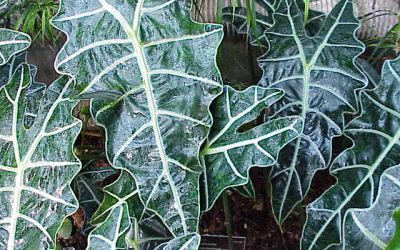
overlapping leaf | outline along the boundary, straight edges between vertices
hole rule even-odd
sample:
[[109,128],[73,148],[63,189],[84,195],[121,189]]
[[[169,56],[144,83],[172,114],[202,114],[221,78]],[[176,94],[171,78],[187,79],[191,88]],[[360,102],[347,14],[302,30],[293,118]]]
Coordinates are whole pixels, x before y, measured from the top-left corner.
[[250,129],[244,132],[238,131],[242,126],[256,119],[263,110],[267,108],[281,98],[284,94],[281,90],[263,88],[254,86],[242,91],[237,91],[230,87],[226,86],[223,94],[218,97],[212,105],[212,110],[214,121],[207,143],[201,153],[201,159],[204,166],[204,175],[203,173],[204,186],[203,190],[204,196],[203,209],[207,210],[211,207],[222,192],[227,188],[246,184],[249,180],[249,171],[252,166],[269,166],[275,163],[277,158],[278,152],[289,142],[295,138],[301,133],[302,121],[299,117],[293,117],[277,118]]
[[352,2],[348,0],[341,0],[326,18],[318,33],[310,38],[304,28],[302,14],[295,0],[282,0],[274,15],[275,25],[265,33],[271,46],[268,53],[259,59],[259,63],[264,73],[259,85],[283,89],[286,93],[282,100],[271,106],[273,117],[285,117],[289,115],[300,115],[305,122],[301,136],[282,150],[271,174],[270,179],[272,186],[272,203],[275,216],[278,222],[282,223],[296,204],[303,199],[308,191],[312,178],[316,171],[327,167],[331,159],[332,137],[342,135],[344,112],[355,112],[357,108],[355,90],[364,87],[367,83],[365,77],[354,64],[354,60],[364,49],[364,45],[355,38],[354,33],[359,26],[358,20],[354,17]]
[[[367,208],[373,205],[374,200],[378,192],[379,179],[383,177],[382,184],[384,191],[380,194],[381,198],[392,195],[392,201],[377,201],[377,205],[368,211],[374,213],[378,211],[382,213],[395,209],[394,204],[399,201],[398,194],[393,184],[399,185],[391,176],[397,177],[398,173],[393,173],[397,168],[392,168],[400,163],[400,79],[400,59],[393,61],[386,62],[384,66],[382,80],[379,86],[374,90],[361,92],[362,111],[360,116],[356,118],[347,125],[345,131],[354,142],[354,146],[338,156],[332,164],[331,171],[337,178],[338,182],[315,201],[307,207],[307,221],[303,232],[302,249],[323,249],[335,244],[341,244],[345,238],[347,248],[364,249],[357,246],[366,246],[372,243],[359,234],[355,234],[355,228],[351,226],[352,220],[355,222],[365,216],[365,212],[360,212],[355,208]],[[380,217],[376,217],[372,220],[363,220],[358,225],[364,234],[368,234],[366,230],[361,229],[362,225],[382,231]],[[388,232],[377,233],[378,238]],[[393,183],[386,182],[385,179],[390,179]],[[389,171],[381,177],[385,170]],[[385,226],[390,227],[390,223]]]
[[[16,31],[4,28],[0,28],[0,66],[8,62],[12,56],[24,50],[30,46],[31,40],[29,36],[21,32]],[[6,8],[8,4],[8,0],[0,0],[0,10]]]
[[21,32],[16,31],[4,28],[0,28],[0,65],[3,65],[9,61],[12,56],[26,49],[30,46],[31,40],[29,36],[28,35]]
[[[254,9],[249,9],[245,7],[240,6],[234,7],[227,7],[223,9],[223,19],[225,22],[233,24],[239,34],[247,34],[250,36],[253,43],[256,44],[262,45],[266,47],[268,46],[264,36],[263,37],[264,32],[268,29],[273,26],[273,21],[272,14],[274,13],[276,6],[279,1],[273,0],[256,0],[255,3]],[[257,12],[256,10],[260,9],[264,11],[264,13]],[[255,23],[250,23],[252,19]],[[254,15],[254,18],[251,18],[251,15]]]
[[96,120],[106,128],[107,140],[107,154],[114,167],[127,170],[135,176],[140,198],[146,209],[152,211],[161,217],[174,236],[181,236],[197,231],[199,211],[199,189],[198,185],[201,168],[198,159],[198,150],[208,133],[212,121],[208,110],[210,103],[221,92],[220,76],[215,64],[216,49],[222,37],[222,26],[196,23],[189,18],[189,1],[172,0],[168,1],[152,0],[148,1],[140,0],[136,1],[84,0],[80,1],[64,0],[61,4],[60,11],[52,23],[68,34],[68,41],[58,56],[56,66],[59,71],[72,75],[77,81],[76,88],[86,93],[101,91],[108,94],[106,99],[102,97],[94,98],[92,105],[92,112]]
[[85,216],[83,232],[91,228],[88,222],[99,207],[103,199],[103,191],[100,185],[104,179],[117,173],[117,171],[109,166],[107,167],[96,167],[88,166],[85,168],[78,174],[74,181],[75,190],[79,201],[79,203],[83,210]]
[[189,237],[187,242],[182,242],[182,246],[191,241],[191,234],[171,240],[172,236],[169,231],[157,217],[144,211],[139,199],[137,187],[131,184],[134,183],[133,177],[127,171],[122,171],[121,175],[116,181],[105,188],[105,197],[99,209],[92,218],[92,223],[96,224],[96,228],[91,233],[89,237],[89,249],[126,249],[130,248],[139,249],[154,249],[158,246],[171,246],[175,244],[177,240],[181,242],[183,238]]
[[400,167],[396,166],[385,171],[380,178],[379,189],[375,203],[369,209],[353,209],[346,213],[344,220],[345,221],[344,230],[344,249],[385,249],[389,241],[392,237],[396,227],[395,222],[392,218],[392,215],[396,208],[400,207]]
[[[55,247],[55,235],[65,216],[74,212],[79,207],[70,187],[70,183],[79,170],[81,165],[75,156],[72,149],[73,143],[80,129],[80,121],[72,117],[71,112],[76,103],[68,99],[70,81],[66,78],[61,78],[52,84],[44,95],[30,95],[30,86],[32,82],[32,72],[27,64],[20,64],[9,79],[8,83],[0,88],[0,207],[0,249],[46,249]],[[37,106],[36,112],[28,114],[31,110],[32,104]],[[7,67],[12,70],[13,66],[7,65]],[[32,120],[27,125],[26,120]]]

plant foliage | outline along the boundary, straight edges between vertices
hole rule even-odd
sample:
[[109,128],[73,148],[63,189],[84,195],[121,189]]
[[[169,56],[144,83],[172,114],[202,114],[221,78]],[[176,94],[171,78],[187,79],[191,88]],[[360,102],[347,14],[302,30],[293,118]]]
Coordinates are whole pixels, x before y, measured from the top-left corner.
[[[61,78],[52,84],[42,96],[32,91],[34,86],[30,66],[24,63],[16,67],[15,71],[6,73],[12,75],[6,84],[0,88],[0,101],[2,105],[0,111],[0,150],[1,154],[0,163],[0,183],[1,217],[0,243],[7,249],[25,249],[29,247],[37,249],[53,248],[56,242],[55,236],[65,216],[74,212],[78,207],[78,203],[69,185],[75,175],[79,172],[81,164],[74,155],[72,148],[75,139],[80,130],[81,122],[71,116],[71,111],[77,102],[71,102],[68,98],[71,82],[65,77]],[[31,109],[32,105],[37,105],[38,109]]]
[[[361,92],[361,114],[347,125],[345,130],[347,135],[354,141],[354,146],[338,156],[332,164],[331,171],[338,179],[337,183],[307,207],[307,221],[304,228],[302,244],[302,249],[323,249],[331,245],[349,243],[356,247],[371,241],[378,246],[382,245],[379,241],[388,240],[388,235],[394,230],[385,230],[374,237],[375,230],[382,230],[379,226],[389,219],[395,207],[399,205],[396,191],[396,181],[397,175],[395,166],[399,164],[398,154],[400,149],[398,144],[400,136],[398,96],[400,92],[400,60],[386,62],[383,69],[382,80],[378,87],[374,90]],[[352,223],[358,222],[361,216],[369,216],[373,217],[374,224],[369,221],[361,221],[362,223],[369,222],[368,226],[358,223],[359,229],[353,228]],[[355,230],[359,230],[369,237],[369,241],[358,242],[358,237],[364,237],[360,235],[353,235]],[[377,192],[381,177],[381,186],[385,188],[384,192]],[[367,208],[372,207],[366,211],[358,211],[357,208]],[[379,217],[371,215],[379,210]],[[378,204],[373,204],[376,199]],[[389,170],[384,175],[385,170]]]
[[344,118],[344,112],[357,112],[356,90],[366,86],[366,79],[354,63],[355,58],[364,50],[363,44],[356,39],[354,34],[359,25],[358,21],[353,14],[353,5],[351,1],[341,0],[326,18],[322,26],[316,35],[310,38],[303,25],[302,11],[294,0],[283,0],[274,15],[275,25],[265,33],[270,45],[270,51],[259,59],[259,63],[264,73],[259,85],[283,89],[286,93],[281,102],[271,106],[273,117],[285,117],[289,115],[299,115],[305,122],[301,136],[282,150],[278,162],[274,167],[270,177],[272,188],[272,200],[273,210],[278,222],[282,223],[296,204],[304,198],[308,191],[313,177],[317,170],[327,168],[331,160],[332,152],[332,138],[343,134]]

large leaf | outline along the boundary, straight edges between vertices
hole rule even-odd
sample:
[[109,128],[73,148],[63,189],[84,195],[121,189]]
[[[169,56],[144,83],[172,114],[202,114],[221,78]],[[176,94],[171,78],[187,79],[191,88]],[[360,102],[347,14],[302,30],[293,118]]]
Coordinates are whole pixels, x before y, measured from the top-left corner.
[[[400,107],[399,103],[400,89],[400,58],[395,61],[389,61],[384,64],[382,80],[379,86],[374,90],[361,92],[361,99],[362,109],[361,114],[346,126],[346,132],[354,142],[354,146],[338,156],[332,164],[331,171],[338,179],[337,183],[307,207],[307,221],[303,232],[302,249],[323,249],[334,244],[340,244],[344,238],[350,237],[352,233],[344,235],[342,229],[351,220],[361,215],[353,209],[371,207],[378,192],[378,184],[382,174],[386,169],[400,164]],[[381,186],[385,189],[381,192],[390,195],[393,191],[393,203],[398,202],[398,193],[384,182]],[[379,218],[375,218],[375,222],[362,220],[362,223],[372,223],[368,226],[380,225]],[[389,207],[378,211],[390,210],[391,203],[383,202]],[[394,173],[391,169],[388,173]]]
[[364,209],[352,209],[347,212],[344,219],[345,223],[344,228],[344,247],[347,249],[379,249],[386,248],[387,244],[392,237],[396,227],[395,222],[392,218],[392,214],[400,205],[400,166],[395,166],[385,171],[380,178],[380,184],[375,203],[370,208]]
[[256,86],[250,87],[243,91],[237,91],[230,87],[226,86],[223,94],[216,99],[212,106],[212,110],[214,123],[211,129],[207,144],[203,148],[201,154],[201,159],[204,166],[204,173],[203,177],[204,185],[203,192],[204,196],[203,209],[205,210],[210,209],[221,193],[227,188],[246,184],[249,180],[249,171],[251,167],[256,166],[264,167],[270,166],[276,162],[278,153],[287,143],[295,138],[300,134],[302,126],[302,120],[298,117],[292,117],[278,118],[249,129],[244,132],[238,130],[257,118],[261,112],[280,99],[284,95],[283,91],[272,89],[267,89]]
[[312,178],[317,170],[326,168],[331,160],[332,150],[332,137],[341,135],[344,124],[343,113],[348,112],[356,112],[357,106],[355,90],[366,86],[366,80],[364,76],[354,64],[354,60],[364,49],[364,45],[355,38],[354,33],[359,26],[358,20],[354,17],[352,2],[348,0],[341,0],[327,17],[318,33],[313,37],[309,37],[304,28],[302,14],[295,0],[282,0],[274,15],[275,25],[265,33],[270,43],[270,51],[258,60],[264,72],[259,85],[283,89],[286,93],[282,100],[271,106],[273,114],[272,119],[276,117],[285,117],[289,115],[299,115],[305,122],[301,136],[282,150],[278,162],[274,167],[270,177],[272,188],[272,202],[274,214],[278,222],[282,223],[297,203],[304,198],[309,189]]
[[[52,84],[46,92],[45,96],[29,94],[32,79],[29,65],[21,64],[15,71],[8,83],[0,88],[0,207],[0,248],[5,249],[46,249],[55,247],[55,236],[59,227],[66,216],[74,212],[79,207],[69,184],[82,166],[75,156],[72,149],[73,143],[79,132],[81,125],[80,121],[72,117],[71,112],[76,103],[68,100],[70,81],[66,78],[61,78]],[[37,112],[28,118],[35,120],[27,126],[26,124],[27,114],[34,103],[38,107]]]
[[207,136],[211,123],[211,116],[208,109],[211,102],[221,91],[220,76],[215,64],[216,49],[222,38],[222,27],[218,25],[195,23],[190,18],[190,4],[186,1],[176,1],[142,0],[136,1],[76,0],[63,0],[60,9],[52,23],[68,34],[68,41],[58,56],[56,66],[58,70],[73,76],[78,81],[76,88],[86,93],[100,91],[108,93],[109,98],[95,97],[92,103],[92,112],[97,122],[105,127],[107,136],[107,155],[114,167],[129,171],[135,177],[140,198],[146,209],[152,211],[161,217],[174,236],[180,236],[197,231],[199,211],[199,179],[201,168],[198,158],[199,148]]

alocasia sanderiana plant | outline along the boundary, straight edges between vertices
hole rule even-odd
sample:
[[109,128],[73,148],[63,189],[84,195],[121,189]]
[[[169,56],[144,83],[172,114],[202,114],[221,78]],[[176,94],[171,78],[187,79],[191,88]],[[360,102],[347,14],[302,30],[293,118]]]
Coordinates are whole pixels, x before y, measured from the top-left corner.
[[[253,44],[269,49],[258,61],[263,73],[259,84],[240,91],[223,84],[216,62],[218,48],[223,36],[223,26],[216,24],[204,24],[193,21],[190,15],[190,0],[128,0],[122,1],[100,0],[61,0],[59,12],[51,22],[68,37],[55,62],[55,68],[62,76],[47,87],[35,81],[36,68],[26,62],[25,54],[18,54],[30,45],[30,37],[22,33],[5,29],[0,30],[0,224],[0,249],[54,249],[57,243],[56,235],[64,220],[81,206],[88,219],[83,229],[88,235],[87,249],[198,249],[200,244],[199,219],[202,212],[209,210],[225,189],[251,184],[249,172],[252,167],[271,167],[272,206],[277,222],[282,224],[295,206],[305,198],[316,170],[330,168],[331,174],[337,177],[338,182],[307,207],[307,217],[301,242],[301,249],[323,249],[337,244],[347,249],[385,248],[394,234],[395,223],[391,216],[399,205],[400,176],[398,165],[399,123],[398,98],[400,80],[398,60],[385,62],[381,83],[370,83],[355,62],[365,46],[354,36],[360,22],[354,17],[352,0],[340,0],[329,15],[307,10],[302,0],[258,0],[259,4],[268,10],[268,15],[256,15],[256,26],[250,29],[244,18],[245,8],[228,8],[224,10],[225,19],[239,26],[239,33],[249,33]],[[113,169],[82,167],[72,148],[81,128],[81,122],[72,116],[72,111],[80,99],[90,99],[90,111],[96,123],[105,129],[106,156]],[[332,161],[332,139],[343,134],[355,143]],[[95,183],[116,175],[111,184],[100,189]],[[74,178],[79,200],[72,191],[71,185]],[[377,88],[362,91],[367,85]]]
[[[4,249],[25,249],[31,247],[35,249],[45,249],[55,247],[57,231],[65,217],[74,212],[78,207],[78,203],[70,187],[71,181],[78,172],[81,166],[73,151],[73,143],[80,130],[81,122],[71,116],[71,111],[77,102],[70,101],[68,96],[71,92],[71,81],[67,77],[63,77],[54,82],[42,95],[31,94],[35,88],[29,64],[23,63],[15,68],[7,67],[14,72],[4,72],[11,75],[7,83],[0,88],[1,113],[0,126],[0,150],[1,154],[0,165],[0,194],[1,204],[0,221],[1,226],[0,235],[0,246]],[[32,105],[37,105],[37,109],[29,109]],[[26,123],[33,119],[31,124]]]
[[340,154],[331,165],[331,173],[337,177],[338,182],[315,201],[307,207],[307,222],[304,227],[302,249],[323,249],[329,246],[342,243],[345,248],[363,249],[367,247],[375,248],[384,247],[394,230],[394,221],[390,221],[392,213],[400,204],[398,195],[399,185],[399,176],[398,165],[400,160],[399,156],[400,122],[399,102],[398,98],[400,93],[400,59],[386,62],[383,68],[381,83],[374,89],[362,92],[360,97],[361,105],[361,114],[345,126],[345,133],[354,141],[354,146]]

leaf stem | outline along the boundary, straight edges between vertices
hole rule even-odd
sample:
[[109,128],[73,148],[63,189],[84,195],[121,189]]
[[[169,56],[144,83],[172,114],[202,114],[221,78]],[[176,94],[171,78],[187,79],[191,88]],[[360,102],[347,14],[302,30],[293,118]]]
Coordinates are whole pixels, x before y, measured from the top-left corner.
[[233,244],[232,225],[230,209],[230,206],[227,191],[224,191],[222,195],[223,199],[223,203],[225,218],[225,224],[227,229],[228,239],[228,248],[229,250],[233,250]]
[[303,0],[304,2],[304,27],[306,26],[309,16],[309,8],[310,0]]

